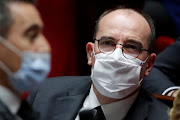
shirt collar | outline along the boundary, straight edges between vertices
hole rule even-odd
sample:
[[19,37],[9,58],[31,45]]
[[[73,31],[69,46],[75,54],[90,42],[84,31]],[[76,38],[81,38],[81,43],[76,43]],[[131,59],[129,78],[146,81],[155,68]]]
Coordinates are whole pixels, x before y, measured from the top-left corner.
[[17,112],[20,106],[21,101],[20,98],[19,98],[14,94],[7,88],[1,85],[0,86],[0,100],[7,106],[11,113],[15,115]]
[[83,105],[83,108],[81,109],[92,109],[96,107],[101,105],[101,109],[102,108],[104,114],[106,118],[106,120],[122,120],[126,115],[128,111],[132,105],[138,94],[138,92],[132,96],[124,100],[118,101],[119,102],[115,102],[108,104],[102,105],[100,103],[97,98],[93,90],[93,86],[91,86],[90,92],[88,97],[86,99]]
[[97,98],[93,90],[93,85],[91,85],[89,96],[87,96],[83,105],[83,108],[86,109],[92,109],[98,106],[100,106],[100,103]]

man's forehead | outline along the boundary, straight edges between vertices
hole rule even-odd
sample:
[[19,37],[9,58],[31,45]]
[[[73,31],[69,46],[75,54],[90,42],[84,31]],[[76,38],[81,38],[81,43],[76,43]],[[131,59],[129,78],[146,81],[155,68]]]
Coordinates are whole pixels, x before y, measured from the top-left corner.
[[34,5],[29,3],[21,2],[13,2],[9,3],[9,8],[13,18],[14,19],[19,21],[20,19],[22,23],[25,22],[37,22],[42,24],[42,19],[41,21],[40,15],[38,11]]
[[143,27],[147,29],[149,29],[149,34],[150,32],[150,28],[149,24],[145,18],[139,13],[131,9],[127,9],[129,8],[125,9],[118,9],[111,12],[107,14],[99,21],[98,30],[99,30],[102,26],[104,30],[104,27],[108,25],[113,26],[121,25],[124,24],[128,24],[132,26],[138,26],[142,28]]
[[122,16],[130,19],[133,18],[140,19],[144,19],[146,21],[144,17],[142,15],[135,11],[131,9],[119,9],[115,10],[109,13],[102,18],[102,20],[108,18],[109,20],[109,18]]

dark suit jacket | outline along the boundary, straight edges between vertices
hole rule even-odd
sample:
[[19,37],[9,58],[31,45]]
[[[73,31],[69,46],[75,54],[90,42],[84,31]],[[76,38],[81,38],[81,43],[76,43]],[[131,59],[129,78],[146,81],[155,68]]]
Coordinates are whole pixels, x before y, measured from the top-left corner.
[[[74,120],[76,117],[78,113],[81,108],[86,97],[89,93],[90,87],[92,83],[90,77],[88,76],[78,77],[77,75],[76,77],[72,76],[73,77],[58,77],[47,79],[45,82],[38,90],[31,93],[30,94],[28,98],[33,107],[36,111],[40,112],[41,116],[41,120]],[[160,102],[148,93],[142,89],[140,89],[139,95],[130,109],[125,119],[126,120],[168,120],[168,116],[167,114],[168,110],[167,106],[166,106]]]
[[153,93],[162,94],[163,91],[170,87],[175,86],[179,86],[180,84],[180,48],[180,38],[178,38],[172,45],[167,48],[157,56],[157,59],[153,68],[149,76],[145,77],[143,81],[143,88]]
[[16,120],[14,115],[12,115],[7,107],[0,101],[0,120]]
[[[21,104],[21,106],[19,110],[18,109],[18,114],[21,118],[23,120],[38,120],[38,114],[37,114],[34,112],[33,111],[29,105],[24,99]],[[0,120],[17,120],[15,116],[11,113],[6,105],[1,101],[0,102]]]

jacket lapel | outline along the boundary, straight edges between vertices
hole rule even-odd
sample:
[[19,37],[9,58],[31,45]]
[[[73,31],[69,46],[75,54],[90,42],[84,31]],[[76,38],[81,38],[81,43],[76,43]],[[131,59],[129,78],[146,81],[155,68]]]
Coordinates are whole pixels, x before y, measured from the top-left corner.
[[140,89],[137,98],[128,112],[125,118],[125,120],[146,120],[148,116],[148,105],[150,100],[147,98],[145,93],[143,89]]
[[61,97],[57,97],[55,101],[52,106],[53,106],[53,108],[51,112],[52,113],[49,119],[50,120],[59,120],[59,118],[63,118],[65,120],[74,120],[78,114],[83,104],[86,97],[89,93],[90,89],[90,87],[92,83],[89,77],[87,78],[89,79],[85,79],[84,82],[79,83],[78,86],[74,85],[73,82],[66,87],[68,87],[67,92],[67,96]]

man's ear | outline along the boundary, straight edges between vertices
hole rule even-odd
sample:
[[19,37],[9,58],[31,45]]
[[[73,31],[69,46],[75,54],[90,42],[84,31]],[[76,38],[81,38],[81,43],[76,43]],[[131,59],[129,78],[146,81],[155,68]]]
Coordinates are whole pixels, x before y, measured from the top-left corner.
[[145,72],[145,76],[148,76],[155,62],[156,58],[156,54],[154,53],[152,53],[150,54],[148,60],[149,58],[147,65],[146,71]]
[[86,46],[87,57],[88,61],[88,65],[92,66],[92,60],[94,59],[92,59],[94,55],[93,54],[93,45],[95,45],[91,42],[88,42]]

